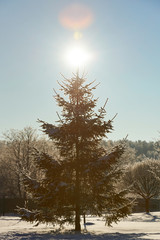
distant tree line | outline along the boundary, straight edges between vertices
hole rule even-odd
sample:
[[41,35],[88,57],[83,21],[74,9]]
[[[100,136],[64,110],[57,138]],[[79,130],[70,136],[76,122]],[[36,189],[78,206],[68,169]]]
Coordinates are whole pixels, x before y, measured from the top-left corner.
[[[126,140],[126,143],[127,149],[130,149],[130,152],[134,153],[135,161],[142,161],[143,157],[145,157],[155,159],[159,159],[160,157],[160,150],[159,152],[160,146],[160,141],[158,140],[154,142],[155,141],[151,141],[149,142],[140,140],[136,141]],[[103,145],[107,147],[113,146],[120,142],[121,141],[114,141],[111,140],[107,141],[103,141]]]
[[[33,160],[32,152],[34,148],[42,150],[51,154],[55,154],[56,151],[51,141],[43,136],[39,136],[36,130],[30,127],[25,127],[24,129],[20,130],[13,129],[5,132],[3,135],[3,140],[0,140],[0,197],[4,196],[13,198],[17,197],[21,198],[25,198],[25,190],[21,180],[21,176],[23,171],[28,172],[28,173],[32,172],[32,175],[37,175]],[[126,148],[125,152],[121,158],[122,158],[121,162],[127,166],[132,165],[138,162],[143,162],[149,159],[156,160],[160,160],[160,154],[159,150],[160,142],[158,141],[154,142],[138,141],[134,141],[126,140]],[[102,145],[107,149],[111,149],[115,146],[121,142],[119,141],[114,141],[110,140],[108,141],[102,141]]]

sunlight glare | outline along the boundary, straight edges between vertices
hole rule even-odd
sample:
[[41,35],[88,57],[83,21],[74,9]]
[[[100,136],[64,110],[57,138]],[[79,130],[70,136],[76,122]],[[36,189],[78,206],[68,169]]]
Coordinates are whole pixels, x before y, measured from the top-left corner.
[[91,57],[88,51],[85,49],[79,46],[76,46],[67,51],[66,55],[66,59],[69,64],[70,65],[74,67],[86,66],[84,65],[89,61]]

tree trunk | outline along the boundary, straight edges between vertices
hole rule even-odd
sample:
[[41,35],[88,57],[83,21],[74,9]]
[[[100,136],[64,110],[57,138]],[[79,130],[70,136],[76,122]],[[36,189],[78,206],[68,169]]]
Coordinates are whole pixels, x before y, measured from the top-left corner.
[[19,198],[22,198],[21,185],[20,181],[20,177],[18,173],[17,176],[17,186],[18,190]]
[[86,224],[86,220],[85,211],[83,214],[83,218],[84,226]]
[[2,215],[5,216],[5,196],[3,196],[2,201]]
[[77,83],[77,88],[76,105],[77,109],[76,116],[75,116],[77,128],[76,139],[76,169],[76,178],[75,195],[75,203],[76,207],[75,212],[75,231],[81,232],[80,217],[80,178],[79,159],[79,144],[78,139],[79,135],[78,131],[79,127],[79,98],[78,85],[78,81]]
[[80,183],[79,176],[79,172],[77,169],[76,174],[76,192],[75,190],[76,196],[76,201],[75,216],[76,214],[75,219],[75,231],[81,232],[79,231],[81,231],[80,218]]
[[75,231],[81,232],[79,231],[81,231],[80,218],[80,211],[79,207],[76,206],[76,211],[75,224]]
[[76,148],[76,170],[75,168],[76,172],[76,176],[75,191],[75,231],[81,232],[79,231],[81,231],[80,220],[80,180],[79,165],[79,152],[78,139],[77,137]]
[[149,206],[150,200],[151,199],[147,198],[145,200],[145,209],[146,213],[149,213],[150,211]]

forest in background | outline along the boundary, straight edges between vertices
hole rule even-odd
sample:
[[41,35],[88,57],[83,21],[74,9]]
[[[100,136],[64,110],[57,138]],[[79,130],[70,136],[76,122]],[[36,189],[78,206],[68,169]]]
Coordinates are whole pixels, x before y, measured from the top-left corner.
[[[32,152],[33,148],[44,151],[53,156],[58,154],[56,149],[53,144],[51,140],[48,139],[37,134],[37,130],[30,127],[26,127],[22,130],[13,130],[6,131],[3,136],[4,140],[0,140],[0,198],[6,197],[11,198],[26,198],[25,190],[21,180],[23,171],[27,172],[32,175],[36,177],[39,173],[37,173],[36,168],[34,164]],[[123,141],[115,141],[110,140],[106,141],[102,141],[102,145],[108,151],[120,143],[125,142],[126,150],[122,158],[121,164],[125,166],[133,165],[138,162],[142,162],[149,159],[158,160],[160,159],[160,141],[152,142],[140,141],[142,140],[136,141],[125,140]]]

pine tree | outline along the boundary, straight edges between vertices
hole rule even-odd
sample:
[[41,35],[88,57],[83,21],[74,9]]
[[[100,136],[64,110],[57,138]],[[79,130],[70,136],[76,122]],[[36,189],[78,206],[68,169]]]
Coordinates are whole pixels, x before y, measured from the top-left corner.
[[113,222],[117,222],[121,217],[125,217],[129,212],[130,207],[130,203],[126,196],[126,191],[122,191],[118,192],[116,185],[122,174],[122,170],[118,167],[118,161],[124,151],[124,146],[120,145],[115,147],[111,152],[107,152],[102,146],[101,142],[104,137],[113,130],[112,123],[113,119],[105,122],[104,118],[106,114],[105,106],[99,109],[98,114],[94,110],[98,101],[93,96],[93,90],[96,89],[94,82],[87,84],[85,77],[80,77],[78,72],[70,79],[65,79],[59,85],[63,95],[59,95],[56,91],[55,96],[58,106],[62,108],[61,116],[58,121],[57,125],[50,124],[40,120],[42,129],[49,137],[59,152],[59,157],[58,159],[43,152],[36,151],[35,156],[35,164],[42,174],[41,179],[32,179],[28,176],[24,176],[24,182],[27,190],[36,202],[37,210],[30,211],[26,209],[19,209],[23,220],[42,222],[49,222],[62,225],[67,222],[71,223],[75,223],[75,231],[81,231],[80,220],[80,216],[88,212],[95,215],[101,216],[106,213],[106,221],[109,225]]

